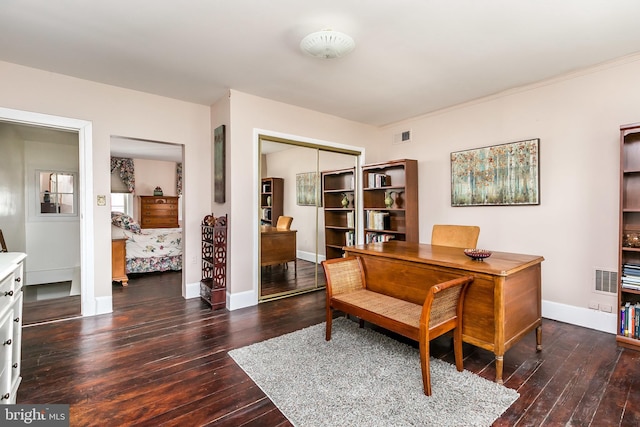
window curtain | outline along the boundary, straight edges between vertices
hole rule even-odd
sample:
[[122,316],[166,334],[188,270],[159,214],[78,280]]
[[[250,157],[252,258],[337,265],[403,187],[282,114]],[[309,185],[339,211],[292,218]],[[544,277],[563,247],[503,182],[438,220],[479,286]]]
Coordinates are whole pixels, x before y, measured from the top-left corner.
[[110,170],[112,174],[117,170],[121,179],[124,183],[130,193],[134,193],[135,188],[135,184],[134,163],[133,159],[127,158],[119,158],[111,157],[111,165]]
[[177,174],[177,178],[176,187],[177,195],[180,196],[182,195],[183,181],[183,164],[181,163],[177,163],[177,167],[176,170]]

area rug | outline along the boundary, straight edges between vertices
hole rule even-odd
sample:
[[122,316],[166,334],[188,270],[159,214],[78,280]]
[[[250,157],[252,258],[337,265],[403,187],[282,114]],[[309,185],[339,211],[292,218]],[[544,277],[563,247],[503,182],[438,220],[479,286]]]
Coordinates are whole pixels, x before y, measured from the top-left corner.
[[234,360],[266,394],[289,420],[297,427],[339,426],[490,426],[520,395],[515,391],[487,380],[468,371],[458,372],[452,364],[431,358],[432,396],[428,397],[423,392],[418,349],[366,328],[362,329],[355,322],[340,317],[333,322],[332,340],[325,342],[325,323],[228,352]]

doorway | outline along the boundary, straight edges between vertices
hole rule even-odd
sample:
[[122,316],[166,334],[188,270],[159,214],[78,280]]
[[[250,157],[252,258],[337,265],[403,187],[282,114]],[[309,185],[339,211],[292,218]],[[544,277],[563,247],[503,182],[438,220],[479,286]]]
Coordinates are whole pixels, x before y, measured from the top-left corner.
[[[171,143],[118,136],[111,136],[110,141],[110,156],[117,161],[112,162],[110,206],[112,214],[112,238],[126,237],[123,263],[126,267],[128,282],[124,287],[121,281],[112,281],[113,308],[114,312],[133,304],[151,304],[155,300],[184,295],[184,284],[182,250],[185,244],[182,228],[183,199],[182,194],[182,179],[184,148],[182,144]],[[142,199],[148,200],[155,194],[159,196],[150,201],[162,208],[143,220],[143,211],[150,207],[145,204],[143,209]],[[140,231],[131,233],[132,222],[121,220],[125,215],[139,225]],[[132,166],[125,167],[124,181],[119,167],[124,159],[130,160]],[[167,214],[170,210],[175,213],[177,218],[162,217],[161,224],[157,222],[158,216]],[[177,204],[177,212],[173,209]]]
[[0,120],[0,141],[2,145],[3,158],[0,162],[0,168],[5,185],[2,191],[3,205],[0,214],[0,224],[9,250],[30,254],[25,264],[23,324],[33,323],[80,316],[82,311],[81,304],[81,243],[80,194],[79,185],[82,178],[79,174],[80,166],[79,134],[77,130],[57,129],[36,124],[27,124]]
[[[324,288],[326,283],[320,262],[325,259],[325,240],[321,181],[322,171],[357,167],[362,153],[355,150],[330,146],[312,142],[260,135],[259,141],[260,171],[260,194],[258,202],[259,254],[258,302],[263,302]],[[292,219],[287,231],[278,229],[277,224],[279,215]]]

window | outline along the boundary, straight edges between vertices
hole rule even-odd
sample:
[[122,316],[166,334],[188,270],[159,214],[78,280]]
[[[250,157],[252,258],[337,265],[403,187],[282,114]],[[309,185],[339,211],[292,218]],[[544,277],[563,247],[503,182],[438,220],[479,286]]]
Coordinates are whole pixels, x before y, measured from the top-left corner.
[[133,195],[130,193],[111,193],[111,211],[121,212],[126,214],[133,217]]
[[38,196],[40,203],[40,213],[44,215],[49,215],[56,214],[60,215],[73,216],[77,215],[76,197],[75,190],[76,174],[72,172],[42,171],[38,171]]

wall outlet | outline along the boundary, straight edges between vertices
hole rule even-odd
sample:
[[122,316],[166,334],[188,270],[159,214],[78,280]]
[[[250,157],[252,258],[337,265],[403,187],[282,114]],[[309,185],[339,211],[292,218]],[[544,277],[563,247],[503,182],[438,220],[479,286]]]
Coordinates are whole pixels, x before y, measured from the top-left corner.
[[589,302],[589,304],[588,308],[592,309],[597,310],[600,308],[598,303],[591,301],[593,302]]
[[100,206],[106,206],[106,195],[97,195],[97,205]]
[[198,264],[197,263],[197,257],[195,256],[194,255],[191,259],[191,263],[194,265]]
[[612,306],[607,304],[601,304],[600,306],[600,310],[604,312],[611,313],[612,311]]

